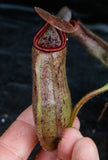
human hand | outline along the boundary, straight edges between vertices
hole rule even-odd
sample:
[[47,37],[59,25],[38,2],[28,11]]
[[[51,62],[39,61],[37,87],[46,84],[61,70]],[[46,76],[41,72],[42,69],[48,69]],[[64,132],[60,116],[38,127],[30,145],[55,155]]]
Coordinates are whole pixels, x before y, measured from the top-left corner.
[[[36,135],[33,119],[32,112],[32,106],[30,106],[23,112],[20,115],[0,138],[0,160],[27,160],[27,159],[35,146],[38,142],[38,139]],[[99,160],[99,157],[96,145],[95,144],[90,138],[84,137],[83,137],[79,131],[80,123],[77,117],[74,122],[73,128],[68,128],[63,131],[62,138],[59,143],[57,149],[51,152],[45,151],[41,148],[36,156],[35,156],[34,160]]]

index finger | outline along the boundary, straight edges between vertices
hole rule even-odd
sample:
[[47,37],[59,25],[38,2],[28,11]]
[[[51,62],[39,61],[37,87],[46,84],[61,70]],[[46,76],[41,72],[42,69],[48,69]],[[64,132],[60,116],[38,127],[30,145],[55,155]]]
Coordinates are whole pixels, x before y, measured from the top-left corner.
[[37,143],[38,141],[38,139],[36,135],[33,119],[32,108],[32,106],[30,106],[23,112],[20,115],[7,130],[0,138],[0,154],[1,160],[9,160],[13,159],[18,160],[27,159],[33,149]]

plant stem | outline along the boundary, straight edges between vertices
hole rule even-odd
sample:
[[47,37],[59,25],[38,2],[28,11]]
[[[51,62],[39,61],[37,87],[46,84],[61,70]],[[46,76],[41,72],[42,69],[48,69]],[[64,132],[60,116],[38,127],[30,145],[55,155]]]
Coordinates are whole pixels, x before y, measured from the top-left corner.
[[98,123],[102,118],[104,113],[108,108],[108,102],[106,103],[105,104],[105,105],[101,112],[100,116],[98,118]]
[[76,117],[79,111],[84,104],[90,99],[97,95],[106,91],[108,91],[108,82],[107,84],[100,88],[89,93],[82,98],[75,106],[72,112],[71,119],[69,124],[68,127],[72,127],[74,120]]

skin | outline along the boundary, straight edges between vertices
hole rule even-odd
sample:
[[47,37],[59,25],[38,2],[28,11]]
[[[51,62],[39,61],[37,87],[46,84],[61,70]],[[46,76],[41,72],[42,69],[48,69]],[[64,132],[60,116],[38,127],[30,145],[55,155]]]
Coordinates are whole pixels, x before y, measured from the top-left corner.
[[[35,146],[38,143],[38,139],[36,135],[33,118],[32,110],[32,106],[29,106],[25,111],[21,113],[17,119],[13,123],[5,132],[0,138],[0,160],[27,160],[27,159]],[[95,144],[91,139],[87,137],[83,137],[79,130],[80,126],[80,123],[78,118],[76,118],[74,122],[73,126],[74,127],[65,129],[62,135],[62,138],[58,145],[57,149],[51,152],[49,152],[45,151],[41,148],[36,156],[35,156],[34,160],[92,160],[99,160],[99,157],[96,145]]]

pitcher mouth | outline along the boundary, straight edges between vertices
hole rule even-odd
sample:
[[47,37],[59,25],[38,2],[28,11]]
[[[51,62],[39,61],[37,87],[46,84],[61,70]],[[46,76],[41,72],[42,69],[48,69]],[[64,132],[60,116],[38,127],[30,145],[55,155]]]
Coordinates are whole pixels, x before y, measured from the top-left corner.
[[54,52],[58,51],[62,49],[66,46],[66,41],[67,37],[66,33],[63,32],[53,27],[48,23],[47,23],[42,27],[40,29],[35,36],[33,40],[33,46],[38,49],[45,52]]

